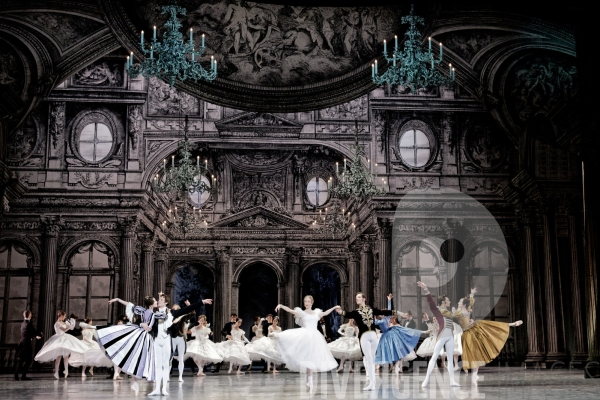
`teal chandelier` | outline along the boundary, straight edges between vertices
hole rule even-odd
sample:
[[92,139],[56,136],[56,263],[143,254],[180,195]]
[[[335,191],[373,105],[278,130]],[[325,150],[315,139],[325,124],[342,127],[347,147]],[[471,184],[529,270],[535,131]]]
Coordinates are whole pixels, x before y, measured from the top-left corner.
[[184,136],[184,140],[180,142],[180,148],[178,152],[181,157],[176,167],[175,155],[171,156],[171,165],[169,169],[167,159],[163,159],[163,177],[161,178],[157,172],[152,183],[153,190],[159,193],[201,193],[208,192],[212,193],[216,190],[217,180],[215,176],[211,175],[211,185],[206,184],[202,177],[204,175],[209,176],[208,164],[208,160],[204,160],[204,166],[200,162],[200,156],[197,157],[195,166],[191,156],[191,145],[188,138],[188,115],[185,119]]
[[412,93],[416,93],[418,89],[434,86],[443,86],[450,87],[454,85],[455,69],[449,63],[449,77],[444,76],[436,67],[442,63],[443,57],[443,47],[441,42],[439,46],[439,55],[437,59],[432,51],[431,36],[428,40],[428,51],[424,51],[421,46],[421,35],[416,25],[424,25],[424,19],[413,14],[412,5],[410,15],[402,17],[401,24],[409,24],[403,50],[398,49],[398,39],[396,35],[394,50],[390,58],[387,52],[387,44],[385,40],[383,55],[389,65],[387,70],[379,76],[377,60],[372,64],[372,79],[375,84],[382,85],[386,83],[390,85],[398,85],[411,88]]
[[153,36],[149,49],[144,43],[144,31],[141,31],[140,47],[146,58],[139,63],[134,63],[133,51],[127,58],[126,71],[132,77],[137,77],[140,73],[147,78],[153,76],[161,79],[173,86],[176,79],[183,81],[187,79],[213,81],[217,76],[217,63],[211,55],[210,69],[206,70],[196,58],[202,57],[205,51],[205,35],[203,34],[200,48],[196,50],[194,46],[193,29],[189,30],[189,42],[185,42],[183,35],[179,30],[182,26],[177,18],[177,14],[186,15],[186,9],[176,5],[162,6],[162,14],[171,14],[165,25],[165,31],[161,42],[157,40],[157,30],[155,25],[153,29]]
[[[353,157],[348,166],[347,160],[345,158],[342,172],[340,175],[338,162],[336,162],[336,169],[337,185],[333,185],[333,180],[329,179],[329,184],[334,187],[329,189],[332,196],[346,201],[353,198],[360,201],[376,195],[382,195],[386,193],[384,189],[385,185],[385,180],[383,177],[381,181],[382,188],[377,188],[377,172],[373,175],[363,167],[362,158],[363,152],[358,142],[358,123],[356,120],[355,125],[355,144],[352,146],[354,153]],[[377,171],[377,164],[375,164],[375,171]]]

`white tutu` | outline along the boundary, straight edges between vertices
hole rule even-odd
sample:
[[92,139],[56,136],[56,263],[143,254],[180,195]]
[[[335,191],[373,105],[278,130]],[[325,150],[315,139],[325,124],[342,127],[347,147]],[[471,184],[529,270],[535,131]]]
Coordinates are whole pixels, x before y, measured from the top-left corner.
[[240,329],[232,329],[231,334],[234,340],[228,340],[224,342],[221,342],[215,345],[218,353],[223,357],[223,360],[236,365],[246,365],[251,364],[252,360],[251,360],[245,347],[245,342],[244,331]]
[[[455,323],[453,323],[454,329],[454,355],[462,355],[462,335],[463,331],[459,324]],[[441,356],[445,356],[446,352],[445,351],[445,346],[440,353]]]
[[[74,353],[69,360],[69,364],[75,367],[78,367],[83,365],[97,367],[109,367],[114,366],[112,362],[105,354],[104,350],[101,349],[97,342],[94,339],[95,329],[87,328],[82,329],[82,330],[83,341],[81,339],[81,343],[88,348],[85,353]],[[83,327],[83,323],[79,325]]]
[[362,360],[363,356],[361,350],[358,338],[354,337],[341,337],[336,340],[327,344],[333,356],[338,359],[344,359],[348,361],[357,361]]
[[413,349],[411,352],[402,359],[402,361],[404,361],[408,362],[413,360],[417,358],[417,356]]
[[218,363],[223,361],[223,357],[219,353],[216,346],[208,337],[210,333],[210,328],[206,327],[202,328],[192,328],[192,335],[197,338],[189,343],[188,343],[185,355],[184,360],[191,357],[195,362],[203,361],[207,364],[212,363]]
[[269,337],[263,337],[260,339],[252,342],[246,346],[249,356],[252,361],[258,361],[263,360],[277,364],[282,364],[283,361],[277,347],[276,339]]
[[330,371],[338,366],[323,336],[316,328],[322,312],[320,309],[315,309],[312,313],[308,313],[297,307],[294,309],[297,324],[302,328],[290,329],[276,335],[278,349],[287,368],[292,371],[303,372],[307,369],[318,372]]
[[59,357],[66,357],[73,354],[78,353],[84,354],[89,348],[82,343],[82,341],[69,334],[64,333],[68,330],[73,329],[75,325],[74,321],[70,322],[56,322],[54,326],[56,333],[44,344],[42,348],[35,357],[35,361],[42,362],[50,362],[55,360]]
[[417,349],[416,354],[419,356],[423,357],[427,357],[432,356],[436,342],[436,338],[434,337],[428,337],[422,342],[421,346]]

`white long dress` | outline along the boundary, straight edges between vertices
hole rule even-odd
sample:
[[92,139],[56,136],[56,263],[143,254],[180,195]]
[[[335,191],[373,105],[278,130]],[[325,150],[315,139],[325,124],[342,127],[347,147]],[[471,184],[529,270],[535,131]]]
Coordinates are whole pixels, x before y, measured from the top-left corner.
[[276,336],[283,331],[280,327],[274,328],[270,325],[268,329],[269,333],[268,337],[261,337],[261,339],[252,342],[246,346],[248,352],[251,359],[255,361],[262,359],[275,364],[282,364],[283,360],[278,350]]
[[416,352],[417,356],[426,357],[432,356],[436,342],[437,338],[438,331],[432,322],[426,322],[429,329],[425,333],[429,333],[429,337],[424,340]]
[[75,328],[75,322],[72,318],[63,322],[57,321],[54,325],[55,334],[48,340],[37,354],[34,361],[43,362],[49,362],[53,361],[59,357],[65,357],[77,353],[84,354],[88,348],[79,340],[66,332]]
[[286,330],[276,335],[277,341],[278,349],[287,368],[292,371],[305,372],[308,368],[312,371],[319,372],[330,371],[338,366],[322,334],[318,331],[317,326],[322,310],[316,309],[309,313],[297,307],[294,308],[296,325],[302,326],[299,328]]
[[262,359],[252,350],[255,343],[260,340],[264,338],[262,330],[262,326],[258,325],[253,325],[252,330],[255,334],[255,335],[250,342],[250,343],[246,345],[246,350],[248,351],[249,357],[252,361],[259,361]]
[[87,347],[86,353],[73,353],[69,360],[69,364],[73,366],[78,367],[83,365],[97,367],[112,367],[113,363],[105,354],[105,353],[94,339],[95,331],[95,327],[88,325],[84,323],[80,323],[80,327],[82,328],[82,338],[81,342]]
[[196,363],[203,362],[206,364],[213,363],[218,363],[223,361],[223,357],[219,353],[215,344],[209,338],[211,331],[209,325],[204,327],[196,326],[191,329],[191,336],[196,338],[188,344],[184,358],[184,360],[191,357]]
[[247,365],[251,363],[247,350],[245,348],[245,343],[249,343],[245,337],[243,329],[235,328],[231,330],[232,339],[216,344],[218,351],[222,355],[224,360],[235,365]]
[[338,359],[344,359],[350,361],[357,361],[363,358],[358,337],[358,328],[345,324],[340,327],[338,331],[342,336],[334,341],[329,343],[328,346],[333,356]]

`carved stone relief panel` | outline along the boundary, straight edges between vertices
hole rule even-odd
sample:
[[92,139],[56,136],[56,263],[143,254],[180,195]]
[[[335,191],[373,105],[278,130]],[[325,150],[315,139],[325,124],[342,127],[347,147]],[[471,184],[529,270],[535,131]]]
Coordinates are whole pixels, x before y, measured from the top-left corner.
[[368,95],[365,95],[345,103],[324,109],[318,111],[319,119],[328,120],[357,120],[364,121],[368,120]]
[[578,83],[577,72],[574,59],[565,55],[551,54],[542,56],[530,56],[519,61],[510,72],[506,80],[505,93],[508,109],[515,123],[524,124],[534,115],[539,112],[548,113],[556,106],[570,100],[576,92]]
[[123,59],[117,59],[103,58],[87,66],[73,75],[72,74],[69,86],[73,87],[104,88],[108,87],[113,88],[125,88],[125,81],[124,77],[125,73],[124,67],[125,67]]
[[199,101],[194,97],[178,90],[158,78],[150,77],[148,84],[148,91],[147,114],[150,116],[170,116],[189,115],[199,115]]
[[42,157],[36,157],[34,154],[37,148],[40,130],[37,119],[31,114],[21,126],[10,135],[6,141],[6,158],[8,165],[17,166],[42,167]]
[[0,85],[8,85],[13,91],[19,95],[23,95],[26,80],[25,77],[25,67],[22,61],[21,56],[17,50],[10,44],[0,38]]
[[277,171],[260,173],[249,173],[233,168],[232,171],[232,178],[233,184],[232,191],[234,207],[239,211],[256,206],[263,206],[272,209],[284,207],[285,204],[286,188],[285,178],[287,174],[287,167]]
[[438,35],[436,39],[440,42],[442,42],[444,46],[460,56],[466,62],[470,63],[477,54],[491,44],[516,35],[516,33],[505,31],[486,29],[478,30],[463,30],[454,32],[450,32]]

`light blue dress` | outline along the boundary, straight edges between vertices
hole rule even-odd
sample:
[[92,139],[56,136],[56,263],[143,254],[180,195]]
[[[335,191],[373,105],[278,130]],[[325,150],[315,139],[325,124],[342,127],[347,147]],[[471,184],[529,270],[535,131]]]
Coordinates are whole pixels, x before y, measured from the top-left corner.
[[[379,320],[375,320],[375,323],[382,332],[377,349],[375,357],[375,364],[393,364],[408,355],[414,349],[418,342],[422,331],[399,326],[389,326],[390,317],[389,316]],[[392,307],[389,301],[388,302],[388,308]]]

